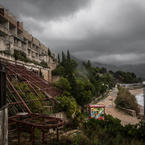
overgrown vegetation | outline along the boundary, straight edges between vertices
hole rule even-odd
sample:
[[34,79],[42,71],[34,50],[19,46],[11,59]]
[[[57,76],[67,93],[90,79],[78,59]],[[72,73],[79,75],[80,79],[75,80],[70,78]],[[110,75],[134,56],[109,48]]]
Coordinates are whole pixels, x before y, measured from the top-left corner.
[[22,52],[24,51],[14,50],[14,54],[13,55],[16,61],[17,60],[24,61],[24,62],[28,62],[31,61],[27,58],[26,53]]
[[128,72],[118,71],[114,73],[112,72],[114,77],[116,78],[118,82],[123,83],[128,83],[126,84],[133,83],[137,83],[141,82],[141,78],[137,78],[135,74],[131,72]]
[[81,132],[71,137],[65,137],[61,138],[59,142],[54,142],[50,145],[144,145],[145,139],[145,131],[144,133],[145,127],[145,122],[141,122],[135,125],[130,125],[122,126],[120,120],[116,119],[109,115],[105,115],[105,119],[103,120],[99,120],[91,119],[86,122],[84,122],[82,128],[81,127]]
[[116,105],[116,107],[121,108],[131,109],[136,111],[137,114],[139,111],[138,105],[136,100],[135,96],[131,94],[128,90],[122,87],[118,87],[118,91],[119,89],[117,96],[117,97],[115,101]]
[[114,87],[116,82],[115,81],[112,75],[103,68],[102,69],[95,67],[97,68],[94,68],[89,60],[87,63],[83,63],[81,66],[77,64],[77,62],[70,57],[70,54],[68,50],[66,56],[63,51],[62,54],[61,59],[59,55],[58,56],[58,63],[57,68],[53,71],[53,75],[58,75],[62,78],[53,85],[61,90],[61,95],[57,97],[57,99],[60,103],[58,107],[61,111],[65,111],[68,117],[71,118],[72,122],[71,122],[73,127],[75,127],[79,126],[80,122],[82,122],[84,116],[83,113],[85,109],[87,104],[88,104],[95,98],[100,96],[104,96],[107,91]]
[[143,131],[145,128],[145,123],[143,122],[138,123],[140,124],[132,125],[121,126],[121,121],[117,119],[112,117],[113,116],[107,115],[109,116],[105,116],[104,122],[103,120],[98,120],[92,119],[85,123],[84,122],[83,130],[85,134],[88,138],[90,142],[89,144],[92,145],[97,145],[95,144],[104,145],[131,145],[140,145],[144,143],[145,141],[145,132]]
[[48,66],[46,62],[42,60],[40,63],[34,60],[30,60],[27,56],[25,52],[17,50],[14,50],[14,54],[13,55],[15,59],[15,60],[19,60],[27,63],[32,63],[36,65],[42,66],[43,67],[48,68]]
[[51,56],[51,52],[48,48],[48,56]]
[[40,65],[43,67],[47,68],[48,67],[47,63],[43,60],[44,61],[41,61]]
[[59,54],[58,56],[58,61],[59,63],[57,67],[53,72],[53,75],[57,75],[61,76],[61,78],[57,83],[56,81],[55,86],[61,89],[63,94],[65,94],[65,96],[71,96],[75,98],[78,104],[79,105],[83,107],[89,103],[91,102],[94,97],[99,97],[100,95],[104,95],[106,91],[114,87],[115,85],[115,81],[113,77],[110,73],[103,69],[95,68],[92,66],[90,61],[86,62],[88,63],[83,63],[82,66],[78,66],[77,62],[70,57],[70,54],[68,50],[66,56],[62,51],[62,55],[61,60]]
[[[33,90],[32,91],[32,87],[31,89],[28,84],[24,82],[12,81],[13,84],[16,89],[25,102],[26,102],[28,106],[31,110],[31,111],[37,113],[44,112],[48,114],[49,114],[48,110],[44,109],[45,104],[46,105],[50,105],[52,103],[47,101],[47,103],[45,100],[47,97],[39,91],[37,89],[37,94],[35,94]],[[11,96],[11,99],[13,99],[13,96]],[[15,100],[14,101],[15,103]],[[19,109],[19,106],[18,107]]]
[[69,97],[62,95],[62,96],[57,98],[58,102],[59,100],[58,110],[60,110],[61,112],[61,110],[65,111],[68,117],[70,118],[74,118],[76,111],[77,113],[78,107],[76,101],[73,97],[69,96],[71,97]]

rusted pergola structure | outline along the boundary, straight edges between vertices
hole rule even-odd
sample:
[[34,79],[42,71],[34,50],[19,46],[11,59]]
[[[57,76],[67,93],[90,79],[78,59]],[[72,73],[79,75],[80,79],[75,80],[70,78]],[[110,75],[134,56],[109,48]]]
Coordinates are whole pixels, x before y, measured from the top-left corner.
[[36,74],[32,71],[27,69],[23,64],[19,63],[19,64],[12,61],[8,61],[3,59],[0,59],[0,63],[6,67],[6,83],[7,81],[6,90],[7,94],[6,92],[8,106],[9,118],[9,126],[15,125],[17,126],[18,136],[19,145],[20,145],[20,136],[21,132],[25,131],[29,133],[31,136],[32,144],[34,145],[35,141],[35,130],[36,128],[41,130],[42,134],[42,142],[46,141],[45,140],[45,133],[49,131],[48,130],[52,129],[56,129],[57,139],[58,139],[59,128],[63,126],[64,125],[64,121],[62,119],[53,117],[49,117],[48,113],[44,114],[42,114],[42,110],[44,106],[54,105],[58,102],[55,100],[55,96],[59,95],[61,93],[59,91],[55,89],[52,85]]
[[59,140],[59,130],[64,124],[63,120],[62,120],[58,118],[52,117],[47,116],[49,115],[35,114],[31,113],[33,114],[28,114],[21,116],[22,115],[17,115],[9,118],[9,123],[12,124],[17,124],[18,138],[18,144],[21,145],[21,139],[20,141],[21,132],[25,132],[29,133],[31,138],[32,144],[33,145],[35,144],[35,129],[37,129],[41,130],[42,137],[41,138],[42,143],[45,143],[46,139],[45,141],[45,134],[47,134],[50,129],[52,129],[56,130],[57,140]]

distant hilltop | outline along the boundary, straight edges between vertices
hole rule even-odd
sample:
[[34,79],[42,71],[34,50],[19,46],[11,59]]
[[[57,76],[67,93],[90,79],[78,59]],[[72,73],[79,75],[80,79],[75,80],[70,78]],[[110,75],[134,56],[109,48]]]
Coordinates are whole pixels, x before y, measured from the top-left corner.
[[[145,63],[135,64],[131,65],[133,64],[118,65],[109,64],[105,64],[97,62],[92,62],[92,65],[95,67],[103,68],[103,67],[107,69],[109,72],[109,70],[114,71],[116,71],[120,70],[126,72],[132,72],[136,74],[138,76],[136,77],[141,77],[144,82],[145,80]],[[73,58],[74,59],[80,64],[84,61],[80,59],[75,57],[76,56],[72,56]]]

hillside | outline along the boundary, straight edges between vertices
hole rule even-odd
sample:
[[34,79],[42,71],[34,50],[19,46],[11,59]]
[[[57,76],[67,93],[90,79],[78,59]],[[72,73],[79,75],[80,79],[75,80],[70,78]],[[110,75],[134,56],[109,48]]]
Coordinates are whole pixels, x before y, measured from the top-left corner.
[[[119,70],[127,72],[133,72],[138,76],[136,77],[141,77],[143,81],[144,79],[145,81],[145,64],[132,64],[120,65],[106,64],[101,63],[97,62],[92,62],[92,65],[96,67],[102,68],[103,67],[107,69],[108,70],[117,71]],[[82,61],[83,62],[82,60],[73,56],[74,60],[75,59],[80,65]]]

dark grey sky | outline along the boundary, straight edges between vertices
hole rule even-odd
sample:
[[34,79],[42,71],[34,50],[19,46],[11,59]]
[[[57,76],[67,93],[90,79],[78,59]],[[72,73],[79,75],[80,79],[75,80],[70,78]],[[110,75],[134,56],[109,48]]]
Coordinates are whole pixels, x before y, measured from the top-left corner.
[[0,0],[0,3],[6,7],[12,12],[20,19],[24,22],[25,28],[30,31],[33,35],[37,37],[42,41],[55,52],[69,49],[74,56],[84,59],[88,59],[99,62],[115,64],[141,63],[145,63],[145,0]]

